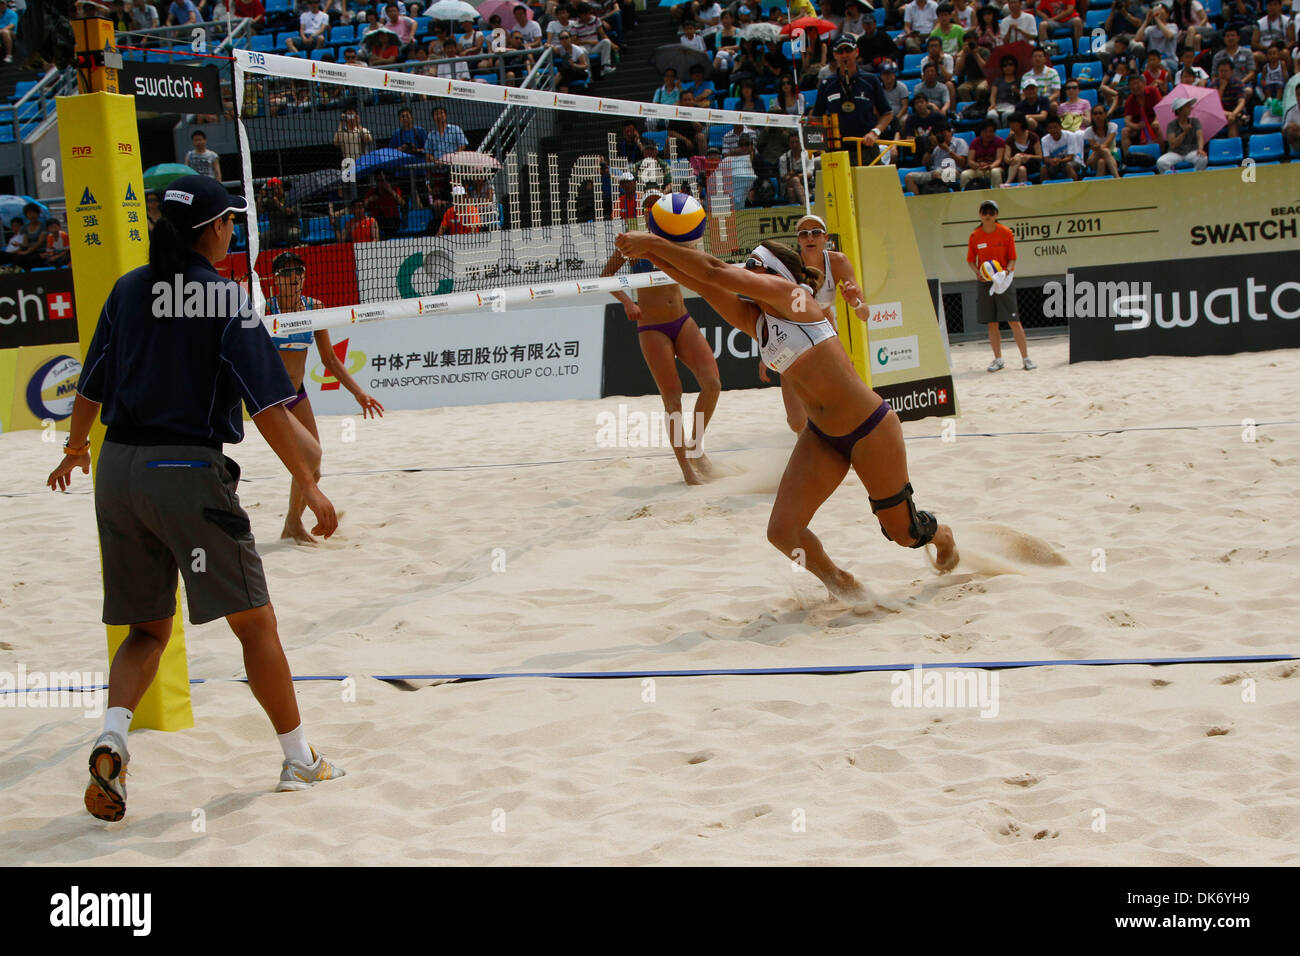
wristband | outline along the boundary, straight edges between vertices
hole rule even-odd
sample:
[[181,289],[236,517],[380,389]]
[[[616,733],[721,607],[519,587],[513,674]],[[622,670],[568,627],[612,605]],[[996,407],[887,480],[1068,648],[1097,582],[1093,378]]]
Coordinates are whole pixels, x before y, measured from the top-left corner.
[[90,445],[89,439],[83,446],[76,448],[70,448],[68,441],[70,440],[65,440],[64,447],[65,454],[72,455],[80,455],[88,452]]

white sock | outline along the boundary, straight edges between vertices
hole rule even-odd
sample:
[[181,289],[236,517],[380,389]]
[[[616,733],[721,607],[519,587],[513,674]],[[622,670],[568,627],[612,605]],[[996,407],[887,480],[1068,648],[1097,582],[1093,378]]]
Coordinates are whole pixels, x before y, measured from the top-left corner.
[[288,733],[278,735],[278,739],[286,759],[309,767],[314,761],[310,751],[302,724]]
[[106,710],[104,731],[115,733],[125,742],[128,735],[129,726],[133,716],[133,711],[123,707],[110,707]]

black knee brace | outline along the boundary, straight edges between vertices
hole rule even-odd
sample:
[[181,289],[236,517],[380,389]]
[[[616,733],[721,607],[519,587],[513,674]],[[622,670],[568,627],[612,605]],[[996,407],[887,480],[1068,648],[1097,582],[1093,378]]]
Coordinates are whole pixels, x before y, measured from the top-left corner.
[[[920,548],[931,541],[938,529],[937,518],[930,512],[917,510],[912,500],[913,490],[909,482],[898,494],[885,499],[869,499],[874,514],[907,501],[910,518],[909,532],[916,540],[911,548]],[[893,540],[882,523],[881,527],[882,533],[888,540]]]

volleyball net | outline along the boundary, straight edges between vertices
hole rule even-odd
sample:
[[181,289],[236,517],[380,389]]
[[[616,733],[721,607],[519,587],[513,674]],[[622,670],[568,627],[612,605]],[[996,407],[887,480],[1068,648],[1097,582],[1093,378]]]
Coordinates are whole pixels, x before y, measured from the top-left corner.
[[[644,226],[640,211],[648,190],[688,192],[701,200],[710,216],[703,246],[718,257],[735,262],[761,240],[755,218],[739,215],[768,180],[779,191],[778,166],[762,157],[799,147],[786,161],[810,188],[814,173],[797,116],[678,107],[492,84],[235,50],[235,85],[244,187],[250,208],[247,259],[234,270],[271,296],[271,263],[290,250],[310,264],[303,294],[322,301],[324,309],[278,322],[282,332],[428,314],[444,314],[669,283],[661,272],[601,278],[619,233]],[[735,145],[741,138],[754,140],[748,156],[707,155],[708,146]],[[687,159],[681,135],[689,137],[697,155]]]

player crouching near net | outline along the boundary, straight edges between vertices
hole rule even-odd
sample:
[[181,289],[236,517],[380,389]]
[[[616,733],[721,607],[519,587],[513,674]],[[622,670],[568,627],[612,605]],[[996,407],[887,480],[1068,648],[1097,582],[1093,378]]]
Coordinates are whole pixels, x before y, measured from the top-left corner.
[[[721,389],[720,373],[712,350],[697,324],[686,309],[680,287],[676,284],[638,289],[636,302],[625,292],[612,293],[624,306],[628,319],[636,322],[641,351],[659,390],[668,418],[671,444],[687,485],[701,484],[700,475],[711,477],[712,466],[703,452],[703,435],[716,408]],[[688,434],[682,412],[682,385],[676,365],[677,358],[681,360],[696,378],[701,389],[694,408],[695,430]],[[603,277],[613,276],[629,259],[616,250],[601,273]],[[654,272],[656,267],[649,261],[632,257],[631,271],[635,274]],[[646,215],[663,194],[651,188],[643,196],[642,209]]]
[[757,340],[764,364],[783,375],[809,413],[808,425],[799,436],[781,480],[767,530],[768,540],[787,557],[800,560],[836,597],[856,602],[871,598],[850,573],[835,566],[808,525],[823,502],[835,491],[852,465],[868,491],[870,503],[885,536],[900,545],[919,549],[933,542],[937,555],[930,560],[937,571],[948,572],[958,564],[958,554],[951,529],[913,504],[901,424],[891,407],[858,377],[824,311],[812,296],[823,280],[820,269],[806,265],[795,251],[768,240],[755,248],[743,267],[732,266],[706,253],[639,231],[618,236],[615,246],[628,258],[647,258],[678,283],[699,292],[727,322]]
[[[846,255],[828,249],[829,235],[825,222],[818,216],[810,214],[800,219],[796,227],[797,246],[804,264],[822,271],[822,282],[816,288],[814,297],[833,327],[836,323],[836,292],[837,286],[859,320],[866,322],[869,317],[869,308],[862,298],[853,265]],[[781,381],[782,395],[789,427],[796,433],[803,431],[807,421],[807,413],[798,398],[782,376]],[[767,368],[760,356],[759,373],[761,381],[768,382]]]
[[[277,791],[302,790],[345,774],[308,745],[250,522],[236,495],[240,467],[223,453],[223,444],[243,440],[242,402],[269,445],[302,487],[305,502],[318,519],[314,532],[329,537],[338,525],[334,507],[317,487],[283,406],[295,393],[264,324],[238,286],[218,274],[213,264],[225,260],[237,215],[246,211],[246,201],[205,176],[184,176],[170,183],[150,237],[149,263],[118,278],[102,309],[78,384],[63,460],[46,481],[53,490],[67,490],[74,469],[90,472],[89,433],[97,413],[108,428],[94,479],[94,498],[103,569],[103,622],[130,627],[111,664],[105,725],[89,756],[90,781],[84,796],[86,809],[100,820],[119,821],[126,811],[127,733],[134,711],[153,680],[172,632],[178,571],[182,574],[193,625],[224,617],[241,644],[249,688],[270,719],[285,755]],[[193,283],[206,289],[198,315],[158,309],[173,286],[189,289]]]

